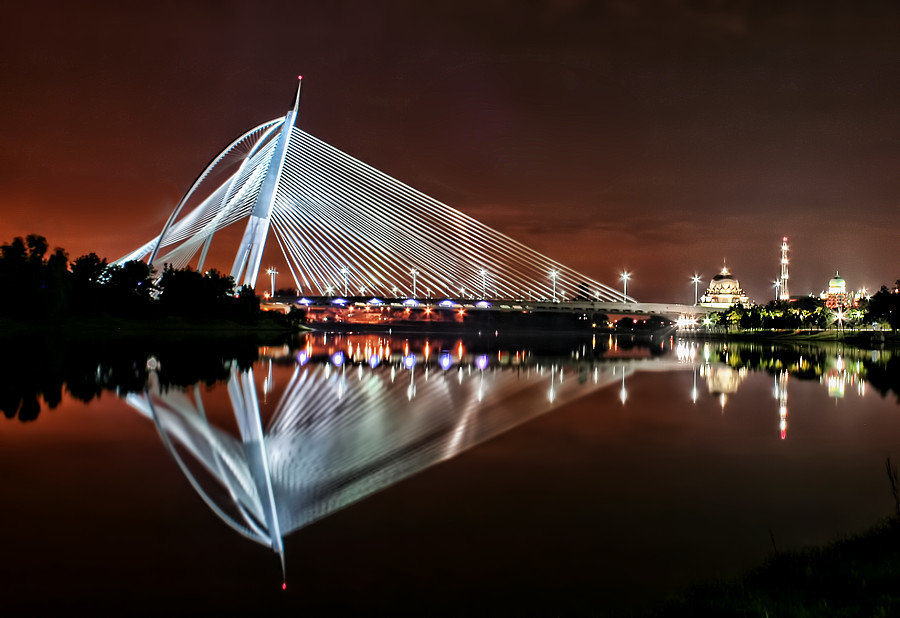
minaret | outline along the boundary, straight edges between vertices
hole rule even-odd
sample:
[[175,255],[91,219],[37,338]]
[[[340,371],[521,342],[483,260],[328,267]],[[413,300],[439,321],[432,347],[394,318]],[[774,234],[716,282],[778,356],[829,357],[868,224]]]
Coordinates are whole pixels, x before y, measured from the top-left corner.
[[790,300],[790,294],[788,284],[789,275],[788,268],[788,237],[783,237],[783,240],[781,248],[781,273],[779,283],[779,300]]

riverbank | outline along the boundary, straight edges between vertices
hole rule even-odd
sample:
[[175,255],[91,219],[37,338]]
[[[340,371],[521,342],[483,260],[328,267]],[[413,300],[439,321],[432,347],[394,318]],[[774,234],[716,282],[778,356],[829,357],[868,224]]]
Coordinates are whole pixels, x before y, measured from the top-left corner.
[[895,516],[860,534],[837,541],[825,547],[780,553],[773,547],[774,555],[763,565],[755,568],[736,580],[717,582],[697,587],[681,597],[648,614],[648,618],[682,615],[697,616],[896,616],[900,614],[900,517]]
[[681,329],[676,332],[679,337],[691,339],[712,340],[724,340],[790,342],[842,342],[854,345],[877,344],[896,346],[900,345],[900,332],[895,331],[849,330],[811,330],[807,329],[785,330],[727,330]]

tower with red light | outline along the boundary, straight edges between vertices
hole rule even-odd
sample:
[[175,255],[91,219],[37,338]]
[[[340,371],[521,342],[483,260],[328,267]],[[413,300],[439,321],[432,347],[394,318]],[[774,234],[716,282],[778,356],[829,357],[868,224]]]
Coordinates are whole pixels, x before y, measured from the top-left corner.
[[781,250],[781,272],[779,282],[779,300],[790,300],[790,295],[788,283],[789,275],[788,266],[789,262],[788,257],[788,238],[785,236],[782,243]]

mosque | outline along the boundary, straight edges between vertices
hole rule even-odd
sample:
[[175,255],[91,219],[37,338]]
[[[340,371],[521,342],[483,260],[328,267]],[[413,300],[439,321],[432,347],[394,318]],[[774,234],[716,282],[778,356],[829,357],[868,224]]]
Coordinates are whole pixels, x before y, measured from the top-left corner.
[[723,266],[722,271],[713,277],[706,292],[701,296],[700,301],[701,306],[720,308],[727,308],[737,304],[748,305],[749,299],[744,293],[738,280],[731,275],[726,266]]
[[846,282],[839,274],[837,270],[835,276],[829,280],[828,289],[820,294],[820,298],[824,299],[826,307],[832,309],[843,307],[857,306],[857,300],[852,293],[848,293],[846,287]]

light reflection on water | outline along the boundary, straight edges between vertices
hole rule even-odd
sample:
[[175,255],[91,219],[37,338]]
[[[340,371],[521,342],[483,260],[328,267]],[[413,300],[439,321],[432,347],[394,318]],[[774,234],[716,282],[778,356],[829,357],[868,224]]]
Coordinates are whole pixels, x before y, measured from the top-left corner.
[[[374,568],[389,563],[394,552],[422,560],[425,573],[446,558],[446,553],[403,553],[396,543],[416,532],[430,544],[458,545],[470,552],[453,563],[464,587],[479,576],[506,586],[606,586],[609,599],[622,587],[659,586],[752,563],[769,553],[771,527],[781,547],[826,540],[874,522],[892,506],[882,477],[883,459],[896,446],[898,363],[892,351],[816,345],[780,347],[667,339],[643,342],[610,338],[520,340],[310,335],[294,345],[261,348],[255,362],[225,357],[210,374],[190,375],[190,356],[144,355],[141,364],[99,361],[86,372],[104,388],[115,388],[142,416],[126,415],[143,424],[155,423],[168,452],[211,511],[240,534],[286,557],[289,586],[322,573],[356,572],[356,563],[330,554],[354,528],[375,539],[384,529],[387,546],[372,552]],[[479,518],[428,537],[412,520],[401,533],[389,534],[392,517],[428,518],[430,501],[440,510],[430,522],[452,520],[474,508]],[[327,517],[341,508],[394,486],[347,516]],[[405,484],[399,482],[481,444],[481,448]],[[44,413],[34,424],[10,420],[6,429],[24,430],[45,422]],[[476,529],[487,529],[472,546],[465,543]],[[203,543],[188,536],[178,541],[189,548]],[[402,504],[385,517],[385,500]],[[505,476],[493,466],[499,460],[512,470]],[[296,535],[285,537],[316,520],[324,521]],[[216,555],[198,557],[213,570]],[[17,433],[9,430],[0,445],[9,445]],[[3,403],[8,417],[22,408]],[[190,502],[176,508],[207,511]],[[54,481],[40,480],[50,496]],[[422,574],[418,584],[438,585]],[[259,549],[234,536],[234,544]],[[305,553],[322,542],[319,555]],[[517,426],[508,436],[484,444]],[[504,546],[493,537],[513,539]],[[404,587],[385,579],[387,588]]]
[[367,335],[324,335],[309,335],[300,347],[264,348],[255,367],[243,371],[234,366],[225,385],[237,432],[211,421],[200,385],[185,389],[162,387],[156,372],[165,366],[152,357],[146,391],[126,395],[126,402],[155,423],[164,443],[195,489],[214,512],[239,533],[273,549],[283,560],[284,536],[347,505],[485,441],[558,406],[598,388],[620,381],[643,366],[680,368],[680,361],[659,359],[647,346],[619,348],[616,342],[598,348],[596,340],[550,354],[525,347],[517,349],[477,342],[472,350],[462,341],[413,340]]
[[464,340],[412,339],[371,335],[308,335],[298,347],[263,348],[255,367],[243,370],[233,365],[225,385],[233,427],[217,424],[223,410],[209,416],[199,384],[185,390],[161,386],[156,373],[159,363],[154,357],[148,361],[149,375],[146,391],[125,396],[131,406],[154,421],[168,450],[207,505],[237,532],[278,552],[284,567],[284,536],[314,521],[559,406],[605,386],[618,385],[621,405],[628,404],[628,377],[636,371],[691,371],[690,401],[697,402],[702,382],[724,412],[729,398],[735,395],[750,372],[765,371],[772,376],[776,413],[771,420],[781,441],[788,438],[788,395],[791,379],[817,379],[831,398],[843,398],[848,387],[865,397],[868,370],[886,366],[893,357],[891,351],[865,351],[839,346],[776,347],[756,344],[731,344],[669,339],[635,343],[608,337],[575,342],[549,352],[528,345],[477,341],[470,348]]

